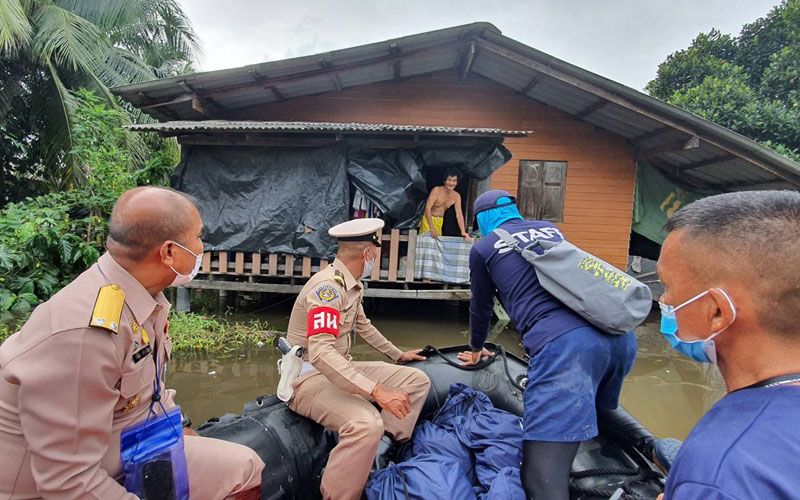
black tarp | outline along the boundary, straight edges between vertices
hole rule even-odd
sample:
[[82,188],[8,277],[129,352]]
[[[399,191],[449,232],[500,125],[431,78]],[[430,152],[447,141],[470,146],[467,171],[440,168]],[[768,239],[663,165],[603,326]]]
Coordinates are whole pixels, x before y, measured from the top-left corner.
[[413,150],[399,149],[398,150],[352,151],[348,154],[347,169],[351,182],[368,198],[376,204],[393,222],[392,227],[403,229],[413,227],[419,220],[418,215],[423,209],[427,197],[426,182],[423,172],[423,165],[420,155]]
[[288,149],[264,147],[193,146],[184,148],[183,158],[173,176],[172,186],[195,197],[200,207],[206,231],[206,249],[271,253],[292,253],[298,255],[318,257],[331,257],[337,241],[326,232],[331,226],[348,219],[348,188],[344,147]]
[[384,212],[388,227],[415,228],[422,214],[427,193],[425,168],[457,167],[464,177],[486,178],[511,158],[510,152],[500,144],[489,143],[467,148],[458,148],[373,150],[334,146],[322,148],[291,148],[184,145],[182,159],[172,178],[173,187],[194,196],[198,201],[206,228],[206,249],[291,254],[332,259],[336,249],[336,240],[326,234],[329,227],[349,219],[349,197],[350,183],[357,187]]

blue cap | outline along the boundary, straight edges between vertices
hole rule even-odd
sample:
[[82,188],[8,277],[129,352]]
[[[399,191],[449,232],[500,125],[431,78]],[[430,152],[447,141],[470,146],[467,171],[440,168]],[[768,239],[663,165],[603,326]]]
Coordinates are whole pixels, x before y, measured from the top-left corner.
[[[515,203],[516,198],[512,196],[507,192],[503,190],[490,190],[483,193],[476,198],[474,205],[474,215],[484,211],[495,208],[510,205]],[[502,203],[498,205],[497,200],[504,197],[510,198],[511,202]]]

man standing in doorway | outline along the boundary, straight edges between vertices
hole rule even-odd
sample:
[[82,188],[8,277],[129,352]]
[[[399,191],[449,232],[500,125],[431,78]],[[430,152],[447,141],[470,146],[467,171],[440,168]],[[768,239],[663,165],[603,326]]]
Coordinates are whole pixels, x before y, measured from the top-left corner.
[[493,311],[493,297],[497,295],[522,337],[522,342],[530,359],[524,396],[522,484],[528,498],[552,500],[565,500],[569,498],[568,486],[570,469],[580,443],[598,435],[596,407],[613,409],[617,407],[623,380],[632,367],[637,349],[635,334],[613,335],[602,332],[563,304],[542,287],[531,264],[493,232],[497,227],[508,231],[521,248],[533,245],[537,239],[560,241],[564,238],[559,229],[550,222],[523,219],[512,196],[503,190],[490,190],[476,198],[474,210],[482,237],[473,247],[470,254],[471,292],[472,296],[470,306],[471,352],[460,353],[458,357],[468,365],[479,363],[481,356],[491,355],[484,347]]
[[[362,303],[363,289],[360,280],[370,276],[373,264],[379,259],[380,231],[384,224],[382,220],[369,218],[349,221],[332,227],[328,233],[340,240],[337,255],[333,263],[313,276],[303,288],[295,301],[288,329],[288,339],[291,344],[304,346],[304,368],[293,384],[294,396],[288,403],[290,409],[319,423],[339,434],[339,443],[331,452],[322,480],[321,489],[324,500],[358,500],[361,496],[384,431],[395,441],[405,441],[410,438],[430,387],[429,378],[418,369],[379,362],[354,362],[349,354],[352,332],[356,333],[375,349],[394,361],[403,362],[424,359],[417,350],[402,352],[376,329],[365,315]],[[373,401],[381,407],[381,413],[372,405]]]
[[668,237],[664,240],[657,271],[666,289],[661,298],[662,319],[661,330],[674,349],[698,362],[717,364],[729,391],[697,424],[682,446],[669,472],[665,496],[668,500],[777,499],[797,498],[800,493],[798,462],[800,448],[800,193],[788,191],[754,191],[722,194],[701,199],[677,211],[667,223]]

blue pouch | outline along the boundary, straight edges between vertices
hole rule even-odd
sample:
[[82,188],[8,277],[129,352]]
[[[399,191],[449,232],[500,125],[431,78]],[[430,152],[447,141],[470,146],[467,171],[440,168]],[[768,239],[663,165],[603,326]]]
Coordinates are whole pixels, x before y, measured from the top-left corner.
[[157,415],[151,410],[144,422],[138,423],[123,430],[121,437],[121,456],[127,491],[147,500],[189,500],[189,486],[182,427],[181,422],[182,418],[180,407],[176,407]]

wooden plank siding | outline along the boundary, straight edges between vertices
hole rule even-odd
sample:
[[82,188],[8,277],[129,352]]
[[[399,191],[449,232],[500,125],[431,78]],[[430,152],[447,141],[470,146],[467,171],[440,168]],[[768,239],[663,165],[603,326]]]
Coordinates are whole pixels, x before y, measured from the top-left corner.
[[517,195],[519,160],[567,161],[565,202],[563,222],[558,225],[572,242],[624,269],[626,264],[632,215],[635,174],[635,150],[621,137],[575,119],[570,115],[521,95],[511,89],[473,74],[461,81],[457,70],[447,70],[400,81],[363,85],[321,95],[295,98],[231,112],[228,118],[248,120],[292,120],[484,127],[534,131],[530,137],[506,139],[504,144],[513,154],[512,160],[492,175],[491,188],[506,190]]

